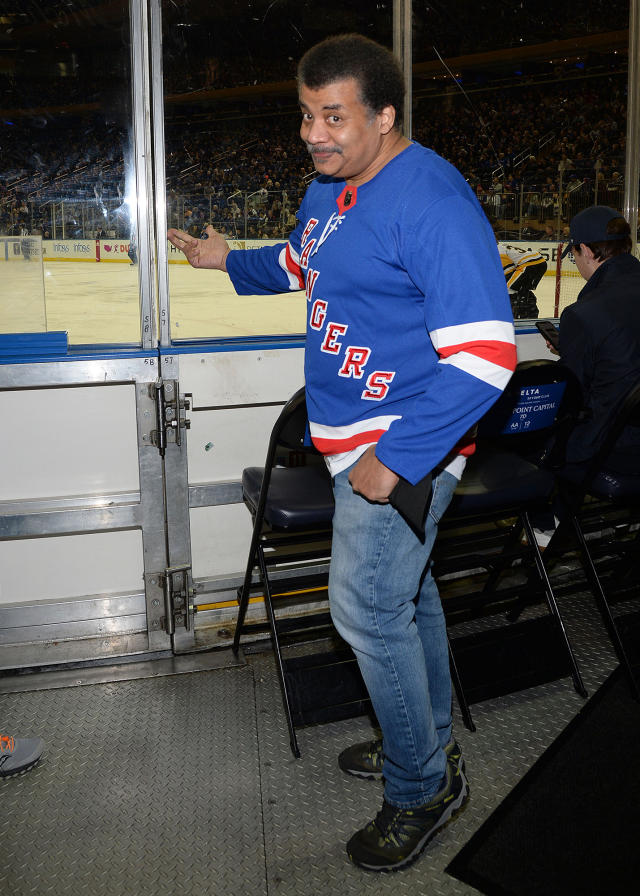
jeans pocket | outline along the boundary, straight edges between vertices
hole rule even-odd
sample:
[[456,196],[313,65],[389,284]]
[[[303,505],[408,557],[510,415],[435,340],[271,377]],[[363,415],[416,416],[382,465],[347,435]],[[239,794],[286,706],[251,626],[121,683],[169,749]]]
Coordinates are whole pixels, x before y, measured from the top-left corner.
[[455,476],[445,470],[443,470],[434,477],[433,482],[433,489],[429,513],[437,525],[444,514],[450,503],[456,488],[458,480]]

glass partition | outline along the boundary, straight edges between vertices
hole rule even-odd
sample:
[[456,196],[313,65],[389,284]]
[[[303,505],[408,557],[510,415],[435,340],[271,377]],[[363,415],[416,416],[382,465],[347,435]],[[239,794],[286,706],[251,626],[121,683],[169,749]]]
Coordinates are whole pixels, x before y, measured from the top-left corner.
[[140,343],[139,279],[135,249],[135,184],[131,132],[131,71],[129,9],[128,0],[65,0],[65,4],[43,0],[36,4],[3,4],[0,44],[0,146],[0,270],[2,274],[2,297],[0,301],[0,332],[68,331],[69,343]]
[[[226,2],[179,4],[166,0],[162,4],[167,226],[184,229],[198,237],[208,223],[224,234],[233,247],[253,247],[284,240],[294,226],[297,209],[314,169],[299,135],[299,112],[294,78],[297,60],[314,43],[331,34],[357,30],[391,47],[393,42],[393,2],[350,1],[334,2],[239,0],[231,5]],[[191,269],[179,252],[168,245],[171,335],[173,339],[304,333],[306,302],[303,293],[264,297],[238,297],[223,273]]]
[[413,137],[454,163],[471,185],[501,242],[523,242],[547,259],[547,271],[534,291],[540,315],[555,317],[574,300],[583,283],[571,258],[559,264],[557,244],[566,243],[571,217],[592,204],[607,204],[622,211],[624,199],[629,0],[611,0],[604,16],[577,0],[568,0],[558,17],[556,4],[543,0],[538,4],[480,3],[452,0],[445,5],[425,0],[412,0],[413,51]]
[[28,228],[21,226],[20,231],[24,231],[24,235],[0,234],[0,274],[2,285],[2,297],[0,301],[0,333],[33,332],[46,332],[47,328],[44,282],[44,268],[41,236],[28,235]]
[[[0,39],[0,273],[0,331],[67,330],[70,343],[140,343],[141,291],[153,289],[153,259],[143,273],[137,264],[136,211],[151,198],[136,189],[135,159],[144,159],[147,150],[134,152],[133,120],[149,123],[148,106],[134,111],[130,13],[128,0],[43,0],[39,4],[3,5]],[[610,0],[605,22],[577,0],[569,0],[559,21],[556,5],[546,1],[512,15],[512,4],[412,1],[413,79],[412,136],[451,160],[465,175],[503,238],[557,243],[565,237],[569,219],[579,209],[596,202],[620,206],[624,190],[628,0]],[[239,247],[286,239],[313,168],[300,138],[294,74],[297,60],[308,47],[329,34],[355,30],[393,46],[394,0],[329,0],[321,4],[307,0],[158,0],[161,8],[166,182],[155,186],[166,194],[166,223],[197,233],[209,222]],[[223,274],[192,271],[168,245],[172,338],[295,333],[304,331],[304,299],[301,294],[267,298],[236,297]],[[131,0],[133,10],[141,10],[141,30],[146,33],[146,1]],[[136,84],[136,97],[147,103],[143,85]],[[560,42],[571,39],[570,56]]]

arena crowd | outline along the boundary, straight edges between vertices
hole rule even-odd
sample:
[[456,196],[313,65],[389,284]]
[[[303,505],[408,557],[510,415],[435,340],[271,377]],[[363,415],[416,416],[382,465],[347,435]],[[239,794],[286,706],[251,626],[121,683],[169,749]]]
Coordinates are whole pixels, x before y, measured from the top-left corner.
[[[625,151],[626,74],[598,58],[577,70],[573,63],[559,64],[544,85],[514,76],[509,85],[482,90],[470,82],[465,95],[453,84],[444,83],[440,94],[414,97],[413,136],[455,164],[473,187],[491,219],[523,224],[542,234],[557,226],[594,199],[616,206],[622,194]],[[190,56],[184,37],[182,46],[166,41],[165,94],[180,94],[181,102],[167,103],[165,124],[166,182],[169,223],[197,233],[209,222],[231,237],[278,238],[289,232],[313,167],[297,134],[298,114],[294,96],[284,90],[270,99],[250,95],[224,105],[215,100],[216,90],[256,83],[286,81],[293,77],[295,56],[260,56],[259,47],[246,55],[201,52]],[[0,233],[92,237],[100,234],[128,238],[130,226],[127,198],[132,193],[131,180],[128,86],[124,78],[106,88],[99,78],[20,79],[0,73],[4,108],[0,133],[3,161],[0,171]],[[570,0],[558,18],[556,4],[542,0],[533,15],[525,3],[467,3],[462,26],[448,3],[418,4],[414,39],[417,61],[430,33],[437,33],[439,50],[447,57],[493,48],[529,44],[602,29],[603,15],[608,30],[627,27],[628,5],[620,0],[583,4]],[[41,2],[40,14],[55,23],[68,14],[57,2]],[[260,30],[262,44],[273,39],[276,23],[265,17]],[[76,14],[93,15],[95,0],[72,3]],[[372,4],[355,4],[353,16],[366,15],[369,22]],[[380,15],[389,16],[388,4],[374,4]],[[208,91],[214,99],[203,99],[197,91]],[[199,102],[189,99],[189,91],[195,91]]]

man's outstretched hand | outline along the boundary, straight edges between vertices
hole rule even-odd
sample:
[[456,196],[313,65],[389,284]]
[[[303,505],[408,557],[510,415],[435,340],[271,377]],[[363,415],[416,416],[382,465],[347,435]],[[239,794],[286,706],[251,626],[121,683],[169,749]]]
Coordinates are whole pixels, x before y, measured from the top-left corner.
[[168,230],[167,237],[173,246],[182,251],[191,266],[195,268],[202,268],[226,271],[226,257],[231,249],[222,235],[215,231],[210,224],[205,231],[207,239],[198,239],[181,230],[172,228]]

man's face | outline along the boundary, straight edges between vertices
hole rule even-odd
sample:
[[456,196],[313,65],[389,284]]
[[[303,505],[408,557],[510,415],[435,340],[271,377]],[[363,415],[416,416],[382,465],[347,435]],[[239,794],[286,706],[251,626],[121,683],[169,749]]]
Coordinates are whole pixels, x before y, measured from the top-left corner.
[[387,107],[392,111],[389,124],[389,112],[374,114],[362,103],[357,82],[351,77],[314,90],[302,85],[299,98],[302,115],[300,134],[310,153],[317,171],[322,174],[345,179],[351,184],[357,185],[366,181],[375,175],[381,166],[379,157],[384,136],[393,126],[393,107]]
[[572,252],[576,266],[583,279],[588,280],[592,272],[588,266],[586,257],[584,251],[584,246],[582,246],[580,251],[576,251]]

